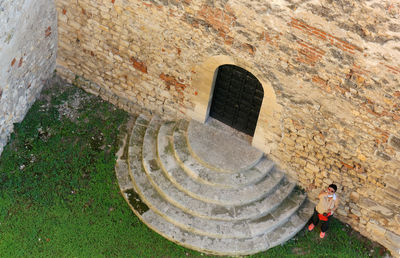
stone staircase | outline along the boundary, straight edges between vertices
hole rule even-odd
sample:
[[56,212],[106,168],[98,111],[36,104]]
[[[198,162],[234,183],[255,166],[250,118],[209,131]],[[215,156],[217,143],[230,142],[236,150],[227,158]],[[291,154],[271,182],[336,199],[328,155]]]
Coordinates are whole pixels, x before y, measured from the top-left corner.
[[287,180],[283,172],[276,168],[273,163],[243,140],[218,127],[207,126],[193,121],[163,121],[156,116],[150,118],[140,115],[129,122],[124,134],[116,165],[116,174],[122,194],[135,214],[149,227],[166,238],[182,246],[202,252],[219,255],[246,255],[260,252],[287,241],[303,228],[313,211],[313,205],[295,185]]

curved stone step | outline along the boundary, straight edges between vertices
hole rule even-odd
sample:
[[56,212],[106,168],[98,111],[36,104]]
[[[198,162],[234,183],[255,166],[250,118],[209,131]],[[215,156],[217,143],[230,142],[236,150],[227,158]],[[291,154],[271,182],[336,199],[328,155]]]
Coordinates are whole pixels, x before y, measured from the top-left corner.
[[176,160],[172,152],[172,145],[170,140],[175,123],[161,124],[157,137],[157,147],[158,157],[153,157],[153,159],[158,158],[161,167],[169,180],[180,190],[197,199],[207,202],[223,205],[240,205],[259,200],[270,193],[269,189],[273,189],[283,179],[284,175],[276,170],[275,169],[266,175],[263,180],[256,184],[240,188],[230,189],[221,189],[221,188],[200,183],[187,175]]
[[294,188],[294,184],[287,182],[285,178],[281,182],[272,189],[266,189],[271,192],[263,199],[246,204],[236,206],[220,205],[213,203],[205,202],[195,198],[179,190],[165,175],[157,161],[155,152],[157,147],[155,141],[159,127],[162,123],[157,119],[152,119],[146,131],[143,142],[142,154],[143,152],[142,163],[145,171],[152,185],[160,194],[164,198],[176,206],[188,213],[201,217],[224,220],[230,220],[251,218],[257,214],[260,216],[264,215],[276,207],[281,201],[287,197]]
[[136,191],[139,195],[144,203],[159,215],[171,223],[183,229],[194,233],[211,237],[226,238],[243,238],[256,236],[273,230],[285,222],[291,215],[295,213],[302,204],[306,197],[304,194],[294,192],[287,198],[274,210],[270,213],[257,219],[226,221],[206,219],[194,216],[184,212],[162,198],[152,186],[145,175],[139,171],[134,171],[133,176],[135,179],[134,184]]
[[150,210],[140,215],[138,215],[145,224],[155,231],[169,240],[191,249],[210,254],[219,255],[229,255],[233,256],[254,254],[268,249],[283,243],[296,235],[305,225],[311,215],[313,206],[310,202],[307,202],[301,209],[282,225],[278,228],[270,232],[250,238],[218,238],[202,236],[185,230],[170,223],[157,214]]
[[119,149],[116,154],[117,159],[116,161],[115,170],[117,179],[121,192],[132,189],[133,185],[129,173],[129,168],[127,163],[128,157],[128,150],[130,135],[136,121],[137,117],[132,116],[128,119],[127,123],[120,128],[120,133],[118,137],[119,145]]
[[[133,147],[143,143],[143,137],[148,122],[140,117],[136,120],[129,143],[129,155],[126,154],[128,148],[121,147],[124,153],[121,160],[119,154],[116,166],[116,174],[123,196],[137,216],[149,227],[166,238],[182,246],[206,253],[218,255],[244,255],[253,254],[283,243],[292,237],[303,227],[310,217],[313,211],[314,205],[307,200],[297,209],[305,195],[298,191],[293,191],[290,196],[278,207],[266,216],[254,220],[246,221],[247,234],[239,234],[230,239],[228,235],[219,238],[217,233],[214,237],[204,236],[204,232],[211,235],[216,228],[224,226],[227,231],[229,223],[236,226],[239,221],[228,222],[224,221],[206,221],[192,216],[181,211],[163,199],[153,188],[143,171],[141,160],[141,148]],[[182,228],[170,222],[171,218],[188,226]],[[135,174],[136,181],[128,181],[128,171]],[[144,203],[148,201],[156,208],[156,212]],[[147,194],[137,194],[133,188],[138,192],[139,187]],[[126,158],[129,158],[129,165],[131,169],[127,170]],[[150,129],[158,128],[152,122]],[[242,206],[241,208],[248,210],[249,207]],[[235,212],[241,212],[236,206]],[[221,234],[229,233],[221,230]],[[292,213],[297,208],[296,214]],[[268,231],[263,231],[263,226]],[[150,199],[146,201],[143,197]],[[243,226],[236,229],[243,229]],[[277,223],[281,226],[276,227]],[[252,212],[260,212],[255,210]]]
[[179,190],[165,175],[154,156],[156,151],[155,140],[158,129],[161,123],[158,119],[152,119],[145,133],[143,141],[142,151],[143,155],[142,160],[142,164],[151,184],[163,198],[167,200],[177,207],[190,214],[205,218],[220,220],[226,220],[249,219],[256,216],[261,217],[277,207],[290,193],[293,189],[295,185],[287,181],[286,179],[282,180],[280,184],[275,186],[275,188],[270,190],[271,194],[260,200],[239,206],[234,206],[220,205],[212,203],[208,203],[194,198]]
[[162,198],[152,186],[141,167],[140,155],[135,155],[136,159],[131,161],[134,169],[130,170],[134,179],[133,184],[136,191],[144,203],[160,216],[183,229],[197,234],[221,238],[236,238],[251,237],[271,231],[283,223],[295,212],[305,199],[305,195],[295,191],[287,198],[274,210],[270,213],[260,218],[249,220],[228,221],[212,220],[200,218],[184,212]]
[[[296,213],[278,227],[266,233],[250,237],[236,238],[222,238],[200,235],[195,232],[184,229],[171,223],[161,216],[150,209],[145,205],[140,205],[143,201],[140,196],[130,189],[124,191],[121,189],[124,197],[130,207],[134,212],[148,227],[169,240],[191,249],[210,254],[221,255],[247,255],[257,253],[268,249],[285,242],[291,238],[304,227],[311,215],[314,205],[307,200]],[[116,168],[117,178],[124,178],[118,173],[126,173],[126,169],[120,166]]]
[[187,127],[187,121],[181,120],[173,133],[173,149],[176,160],[180,163],[180,165],[185,172],[194,179],[204,184],[212,185],[224,188],[240,188],[257,183],[263,179],[274,167],[273,161],[269,160],[264,157],[253,167],[245,171],[224,173],[220,171],[216,171],[205,166],[192,156],[188,148],[186,135],[185,135]]

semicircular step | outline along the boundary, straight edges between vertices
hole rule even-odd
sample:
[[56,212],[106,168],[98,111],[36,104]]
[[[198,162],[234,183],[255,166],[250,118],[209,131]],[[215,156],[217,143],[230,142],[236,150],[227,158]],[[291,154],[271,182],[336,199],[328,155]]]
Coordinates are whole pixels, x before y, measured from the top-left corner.
[[276,209],[265,215],[256,219],[236,220],[226,221],[201,218],[185,212],[165,200],[152,186],[146,177],[142,173],[131,170],[135,189],[138,194],[146,205],[159,215],[171,223],[191,232],[202,235],[221,238],[236,238],[251,237],[271,231],[285,222],[291,215],[295,213],[305,200],[306,196],[295,191],[293,191],[289,197],[282,201]]
[[[283,243],[295,236],[304,226],[308,220],[307,216],[302,216],[302,214],[307,214],[309,213],[300,211],[292,216],[282,225],[278,228],[270,232],[250,238],[217,238],[202,236],[182,229],[170,223],[155,213],[150,210],[141,215],[142,221],[155,231],[171,241],[175,242],[183,246],[199,251],[211,254],[222,255],[231,255],[235,256],[240,255],[248,255],[257,253],[268,249]],[[308,205],[304,209],[310,209],[312,205]]]
[[[259,200],[240,205],[221,205],[204,201],[194,198],[177,188],[166,176],[160,167],[156,158],[154,158],[156,149],[155,137],[161,122],[158,118],[153,118],[150,123],[145,132],[142,147],[142,165],[147,177],[152,185],[162,197],[181,209],[190,214],[200,217],[219,220],[225,220],[248,219],[262,216],[274,209],[291,193],[295,185],[289,182],[284,177],[274,188],[269,190],[270,194]],[[133,159],[130,159],[130,163],[133,163]]]
[[263,179],[274,167],[274,162],[264,157],[253,167],[245,171],[233,172],[222,172],[211,169],[205,166],[192,156],[188,148],[186,135],[187,125],[187,121],[181,120],[175,128],[173,135],[173,150],[175,158],[179,163],[183,170],[192,178],[204,184],[212,185],[224,188],[240,188],[257,183]]
[[[121,190],[123,195],[130,207],[139,218],[150,228],[167,239],[180,245],[191,249],[210,254],[219,255],[233,255],[233,256],[254,254],[268,249],[278,245],[282,244],[297,234],[305,225],[312,213],[314,206],[311,202],[305,201],[301,207],[282,224],[268,232],[250,237],[232,238],[221,238],[201,235],[196,232],[190,231],[171,223],[162,216],[150,209],[145,205],[139,204],[142,202],[141,197],[134,192],[133,189]],[[116,168],[117,178],[123,178],[124,176],[118,174],[127,172],[127,170],[117,166]]]
[[[290,195],[283,199],[273,207],[266,213],[254,207],[260,208],[263,206],[252,206],[253,203],[236,207],[219,207],[220,211],[232,208],[233,214],[241,214],[241,209],[250,210],[254,213],[260,213],[260,216],[248,216],[252,219],[242,219],[237,215],[238,220],[231,221],[207,220],[186,213],[170,203],[159,194],[150,182],[150,178],[145,174],[142,161],[142,147],[147,130],[157,130],[160,121],[156,118],[150,125],[145,117],[139,116],[136,121],[129,139],[129,147],[123,146],[115,167],[117,179],[123,196],[137,216],[150,228],[171,241],[191,249],[215,255],[247,255],[257,253],[283,243],[291,238],[304,227],[313,211],[314,205],[305,199],[305,195],[299,191],[292,191],[293,184],[287,182],[286,186],[290,186]],[[280,187],[276,192],[279,196]]]
[[[262,180],[256,184],[245,186],[240,188],[228,189],[201,183],[187,176],[184,170],[182,169],[172,153],[172,144],[170,140],[175,123],[163,123],[158,131],[157,140],[157,157],[151,157],[152,160],[158,158],[161,168],[169,180],[180,190],[197,199],[207,202],[225,205],[240,205],[259,200],[269,194],[281,180],[283,180],[284,175],[275,169],[266,174]],[[152,145],[148,142],[144,144]],[[148,139],[151,140],[150,137],[144,140]]]

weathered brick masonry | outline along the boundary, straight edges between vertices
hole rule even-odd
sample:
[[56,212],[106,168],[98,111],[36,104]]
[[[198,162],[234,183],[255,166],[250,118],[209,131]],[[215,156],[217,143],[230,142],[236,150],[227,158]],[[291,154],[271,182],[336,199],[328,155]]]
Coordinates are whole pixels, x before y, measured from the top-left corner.
[[13,123],[21,122],[26,113],[35,100],[41,89],[44,81],[52,75],[56,66],[57,34],[57,18],[55,4],[53,0],[5,0],[0,2],[0,155],[13,129]]
[[333,181],[339,185],[342,201],[338,214],[340,218],[362,233],[386,246],[395,254],[400,251],[400,80],[400,3],[391,0],[351,1],[301,1],[293,0],[281,1],[277,4],[255,1],[230,0],[226,1],[156,0],[149,1],[131,0],[79,0],[57,0],[59,31],[58,71],[64,77],[79,84],[130,111],[144,110],[161,113],[170,117],[191,117],[197,107],[197,100],[206,94],[195,83],[201,64],[205,64],[210,57],[221,56],[232,58],[233,62],[250,70],[262,81],[270,83],[277,98],[276,121],[259,120],[260,126],[267,131],[267,122],[276,123],[265,145],[273,146],[266,151],[315,198],[317,190]]

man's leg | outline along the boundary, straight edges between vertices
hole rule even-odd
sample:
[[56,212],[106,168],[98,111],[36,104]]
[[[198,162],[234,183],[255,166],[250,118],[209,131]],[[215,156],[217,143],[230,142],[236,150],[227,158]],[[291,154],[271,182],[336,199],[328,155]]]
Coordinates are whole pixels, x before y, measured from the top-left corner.
[[321,225],[321,229],[320,238],[324,238],[325,237],[325,233],[328,229],[329,227],[329,223],[332,216],[328,216],[328,220],[327,221],[323,221]]
[[308,227],[308,230],[311,231],[314,229],[315,225],[317,225],[319,221],[318,213],[315,208],[314,211],[313,215],[311,219],[311,222]]
[[328,216],[328,220],[327,221],[323,221],[321,225],[321,232],[325,232],[324,233],[328,230],[329,226],[329,222],[330,222],[332,216]]

